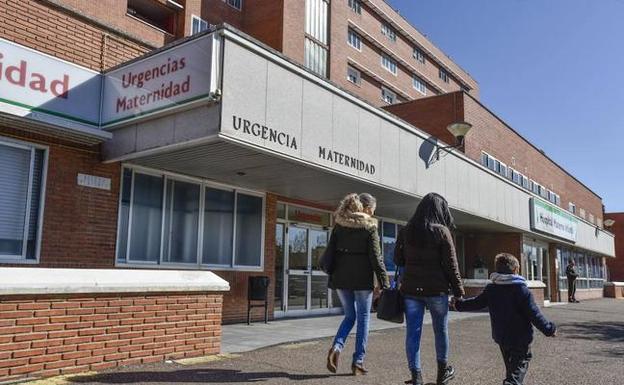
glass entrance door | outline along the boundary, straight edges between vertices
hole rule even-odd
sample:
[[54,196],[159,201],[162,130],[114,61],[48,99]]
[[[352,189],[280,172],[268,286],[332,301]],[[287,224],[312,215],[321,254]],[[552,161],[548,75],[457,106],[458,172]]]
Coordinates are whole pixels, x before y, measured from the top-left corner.
[[287,252],[285,256],[286,263],[284,307],[285,312],[289,314],[304,313],[326,313],[331,306],[328,286],[328,277],[319,267],[320,258],[327,247],[329,236],[329,231],[324,229],[290,224],[287,230]]

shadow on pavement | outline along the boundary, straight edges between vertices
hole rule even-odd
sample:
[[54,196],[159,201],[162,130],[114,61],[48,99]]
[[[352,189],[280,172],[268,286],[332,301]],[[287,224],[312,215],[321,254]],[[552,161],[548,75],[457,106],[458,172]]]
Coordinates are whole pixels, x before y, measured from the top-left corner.
[[[593,340],[597,340],[619,344],[624,343],[624,322],[592,322],[590,323],[576,323],[561,325],[562,335],[563,337],[572,339]],[[610,355],[618,357],[624,357],[624,349],[621,345],[607,351]]]
[[298,374],[292,374],[284,372],[243,372],[239,370],[203,369],[185,369],[187,370],[163,371],[118,372],[104,373],[93,375],[74,377],[68,380],[75,383],[93,383],[124,384],[142,382],[181,383],[197,382],[198,383],[217,383],[258,382],[273,378],[282,378],[294,381],[317,379],[323,379],[331,377],[330,375]]

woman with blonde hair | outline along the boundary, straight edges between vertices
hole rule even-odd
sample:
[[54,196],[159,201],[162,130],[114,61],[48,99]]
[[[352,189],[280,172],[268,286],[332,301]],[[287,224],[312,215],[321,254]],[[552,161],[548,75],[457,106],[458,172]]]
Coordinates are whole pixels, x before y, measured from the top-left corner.
[[342,304],[344,312],[344,318],[339,328],[327,357],[327,368],[334,374],[337,370],[339,354],[344,348],[347,337],[357,321],[356,344],[351,367],[353,375],[367,374],[368,370],[364,366],[364,361],[368,336],[370,315],[372,303],[375,275],[384,289],[389,286],[387,273],[380,250],[380,243],[377,228],[377,221],[373,216],[376,206],[376,200],[372,195],[351,193],[344,197],[334,215],[335,223],[330,239],[327,252],[333,255],[331,267],[329,269],[329,287],[336,290]]

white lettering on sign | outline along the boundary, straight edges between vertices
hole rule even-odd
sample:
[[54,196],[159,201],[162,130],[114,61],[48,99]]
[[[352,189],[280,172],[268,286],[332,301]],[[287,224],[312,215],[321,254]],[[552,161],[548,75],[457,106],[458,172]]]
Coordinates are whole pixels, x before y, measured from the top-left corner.
[[77,185],[81,186],[99,189],[111,191],[111,179],[109,178],[100,177],[86,174],[78,173],[77,180]]
[[214,34],[204,36],[124,66],[105,74],[104,95],[102,103],[102,122],[103,126],[159,111],[163,109],[209,96],[216,84],[213,80],[213,58]]
[[0,38],[0,111],[45,121],[56,122],[61,118],[94,126],[99,126],[99,102],[101,86],[101,75],[96,72],[80,67]]
[[531,229],[549,234],[572,241],[576,241],[577,237],[577,229],[578,221],[576,218],[560,209],[536,198],[531,198]]

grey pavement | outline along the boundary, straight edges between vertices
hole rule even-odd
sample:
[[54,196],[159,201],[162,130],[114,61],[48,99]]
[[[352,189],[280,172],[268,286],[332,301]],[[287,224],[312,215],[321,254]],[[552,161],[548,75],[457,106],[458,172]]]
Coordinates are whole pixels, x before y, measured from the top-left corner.
[[[118,369],[89,376],[76,377],[69,380],[69,384],[172,384],[176,385],[197,384],[242,384],[259,383],[271,385],[294,384],[402,384],[408,375],[404,352],[405,328],[396,327],[388,329],[377,329],[370,334],[366,363],[370,371],[370,375],[354,377],[349,374],[350,358],[353,351],[353,338],[347,342],[347,347],[341,356],[338,375],[329,373],[325,367],[325,357],[331,342],[330,336],[300,343],[293,342],[228,356],[212,362],[194,362],[144,365]],[[624,385],[624,300],[604,299],[547,308],[544,313],[559,325],[558,337],[547,338],[537,333],[532,349],[534,357],[524,385]],[[451,350],[450,358],[457,371],[457,379],[450,384],[465,385],[490,385],[501,384],[504,370],[499,350],[492,341],[488,316],[452,320],[450,327]],[[435,354],[431,326],[423,329],[422,358],[425,381],[435,381]],[[316,323],[328,323],[322,328],[330,328],[330,319],[317,319]],[[259,331],[262,326],[257,324],[252,330]]]
[[[320,317],[276,320],[265,324],[261,322],[255,322],[250,325],[242,324],[226,325],[222,327],[222,353],[238,353],[250,351],[279,344],[315,339],[334,336],[343,317],[343,315]],[[384,321],[377,319],[375,314],[371,314],[370,331],[376,331],[403,327],[403,325]],[[482,316],[484,314],[474,313],[464,313],[450,312],[450,322],[457,320]],[[431,319],[429,313],[425,314],[424,324],[431,324]],[[356,333],[354,327],[352,334]]]

